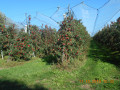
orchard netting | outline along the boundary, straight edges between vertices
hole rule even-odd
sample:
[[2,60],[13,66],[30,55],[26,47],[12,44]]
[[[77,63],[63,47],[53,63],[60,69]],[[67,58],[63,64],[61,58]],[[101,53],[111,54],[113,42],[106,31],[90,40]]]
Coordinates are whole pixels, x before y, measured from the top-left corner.
[[[83,24],[87,29],[87,30],[91,36],[92,35],[93,35],[103,28],[104,26],[111,22],[111,20],[114,21],[120,16],[119,12],[120,10],[120,0],[101,0],[103,1],[99,0],[96,1],[92,0],[84,0],[84,1],[74,6],[69,8],[71,12],[75,13],[74,14],[74,18],[78,20],[81,19]],[[67,8],[57,7],[57,9],[51,16],[47,16],[43,14],[37,12],[35,17],[32,17],[31,22],[31,24],[37,24],[38,27],[39,25],[39,27],[47,25],[58,30],[60,28],[60,24],[63,20],[64,19],[64,15],[65,15],[67,11],[68,13],[68,6]],[[96,4],[99,3],[98,5]]]

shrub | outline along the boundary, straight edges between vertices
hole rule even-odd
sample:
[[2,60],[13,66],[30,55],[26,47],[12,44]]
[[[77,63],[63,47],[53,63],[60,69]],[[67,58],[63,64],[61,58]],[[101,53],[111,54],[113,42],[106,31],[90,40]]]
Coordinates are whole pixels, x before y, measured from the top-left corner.
[[46,28],[42,30],[38,30],[40,29],[36,26],[32,26],[30,32],[30,34],[22,32],[19,33],[15,39],[13,43],[11,43],[9,51],[8,51],[10,56],[11,56],[13,60],[17,60],[21,59],[26,60],[30,60],[32,56],[33,57],[35,56],[39,57],[42,57],[46,55],[50,55],[51,50],[50,52],[50,50],[52,45],[53,45],[55,38],[54,33],[55,35],[55,31],[54,31],[50,28]]
[[30,34],[22,32],[24,31],[24,30],[20,32],[17,34],[15,31],[14,26],[12,27],[7,28],[9,29],[3,28],[6,29],[2,31],[2,34],[0,39],[3,47],[3,50],[7,52],[6,55],[10,55],[12,59],[13,60],[17,60],[21,59],[26,60],[30,60],[32,56],[33,58],[34,56],[41,57],[46,57],[46,56],[52,59],[57,59],[51,62],[53,62],[57,60],[60,64],[61,62],[63,63],[64,61],[69,63],[72,60],[77,58],[79,59],[81,55],[85,55],[86,51],[87,52],[90,40],[90,36],[86,30],[86,29],[82,24],[80,20],[76,20],[72,17],[74,16],[69,16],[61,23],[60,28],[57,32],[56,30],[51,28],[46,25],[45,28],[40,29],[36,26],[34,26],[34,25],[29,28],[30,30]]
[[0,48],[3,52],[4,50],[4,55],[8,55],[8,50],[10,49],[10,45],[14,42],[15,37],[17,36],[16,29],[14,29],[14,25],[12,26],[11,26],[7,28],[6,29],[4,25],[2,28],[2,31],[0,37],[0,47],[2,48]]
[[119,19],[118,17],[117,22],[112,22],[110,26],[105,27],[94,36],[93,39],[105,46],[113,50],[114,51],[120,51],[120,17]]
[[43,53],[46,55],[51,55],[52,51],[52,46],[54,46],[56,41],[57,41],[57,34],[55,29],[48,28],[47,24],[45,27],[46,28],[42,30],[42,35],[41,36],[43,41],[43,45],[44,51]]
[[13,43],[11,43],[10,47],[9,54],[12,58],[13,60],[17,60],[21,59],[28,60],[32,57],[33,53],[32,49],[34,48],[32,44],[32,42],[29,35],[25,33],[19,33],[17,37]]
[[88,45],[90,40],[90,36],[87,32],[85,27],[84,27],[80,21],[81,20],[77,20],[73,19],[72,15],[71,18],[69,15],[69,18],[68,16],[66,20],[65,18],[61,25],[61,27],[57,33],[58,34],[58,38],[56,43],[55,44],[52,49],[53,55],[57,57],[57,58],[60,63],[65,61],[69,63],[71,59],[72,58],[76,58],[80,55],[84,55],[82,54],[85,53],[87,50]]

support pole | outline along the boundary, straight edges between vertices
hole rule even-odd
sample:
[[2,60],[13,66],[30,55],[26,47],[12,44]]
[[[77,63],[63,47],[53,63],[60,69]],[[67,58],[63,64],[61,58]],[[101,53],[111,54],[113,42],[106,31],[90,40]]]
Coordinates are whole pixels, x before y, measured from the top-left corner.
[[3,51],[1,49],[1,55],[2,59],[4,59],[3,56]]

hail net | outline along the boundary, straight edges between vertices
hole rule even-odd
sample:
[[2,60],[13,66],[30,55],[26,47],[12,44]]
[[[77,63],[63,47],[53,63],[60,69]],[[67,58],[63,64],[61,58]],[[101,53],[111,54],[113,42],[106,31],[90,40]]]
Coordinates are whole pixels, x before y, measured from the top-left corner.
[[[82,2],[79,4],[75,6],[70,8],[70,9],[74,14],[75,19],[79,20],[80,19],[81,19],[83,24],[86,28],[90,35],[93,35],[103,28],[104,26],[108,24],[112,21],[115,21],[120,15],[120,0],[101,0],[103,1],[99,0],[87,0],[83,2]],[[68,10],[68,8],[64,8],[58,7],[56,11],[49,17],[50,16],[46,16],[42,14],[38,13],[36,15],[32,20],[32,24],[36,24],[36,22],[38,26],[47,25],[58,30],[60,28],[59,26],[61,22],[64,18],[63,16]]]

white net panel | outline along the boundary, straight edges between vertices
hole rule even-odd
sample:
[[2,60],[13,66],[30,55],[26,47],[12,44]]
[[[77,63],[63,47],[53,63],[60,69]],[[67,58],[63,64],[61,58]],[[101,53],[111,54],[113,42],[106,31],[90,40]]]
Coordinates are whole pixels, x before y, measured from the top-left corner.
[[[95,27],[93,31],[93,35],[94,34],[97,32],[106,25],[107,22],[111,21],[112,18],[119,12],[120,8],[120,0],[110,0],[108,1],[110,2],[106,3],[107,4],[102,7],[98,9],[98,16],[95,23]],[[116,19],[120,16],[120,15],[119,15]]]
[[63,21],[64,17],[62,16],[69,10],[66,8],[59,8],[58,6],[58,10],[51,16],[52,19],[59,23],[62,21]]
[[83,3],[80,4],[72,8],[73,13],[74,12],[76,19],[79,19],[77,20],[81,19],[83,23],[84,27],[85,25],[87,29],[90,34],[91,34],[93,30],[94,24],[96,17],[97,13],[96,9],[93,8],[88,6]]
[[37,13],[36,17],[34,17],[32,21],[31,20],[32,24],[37,24],[37,26],[47,25],[53,28],[57,28],[58,29],[59,28],[59,24],[55,21],[49,17],[39,13]]

